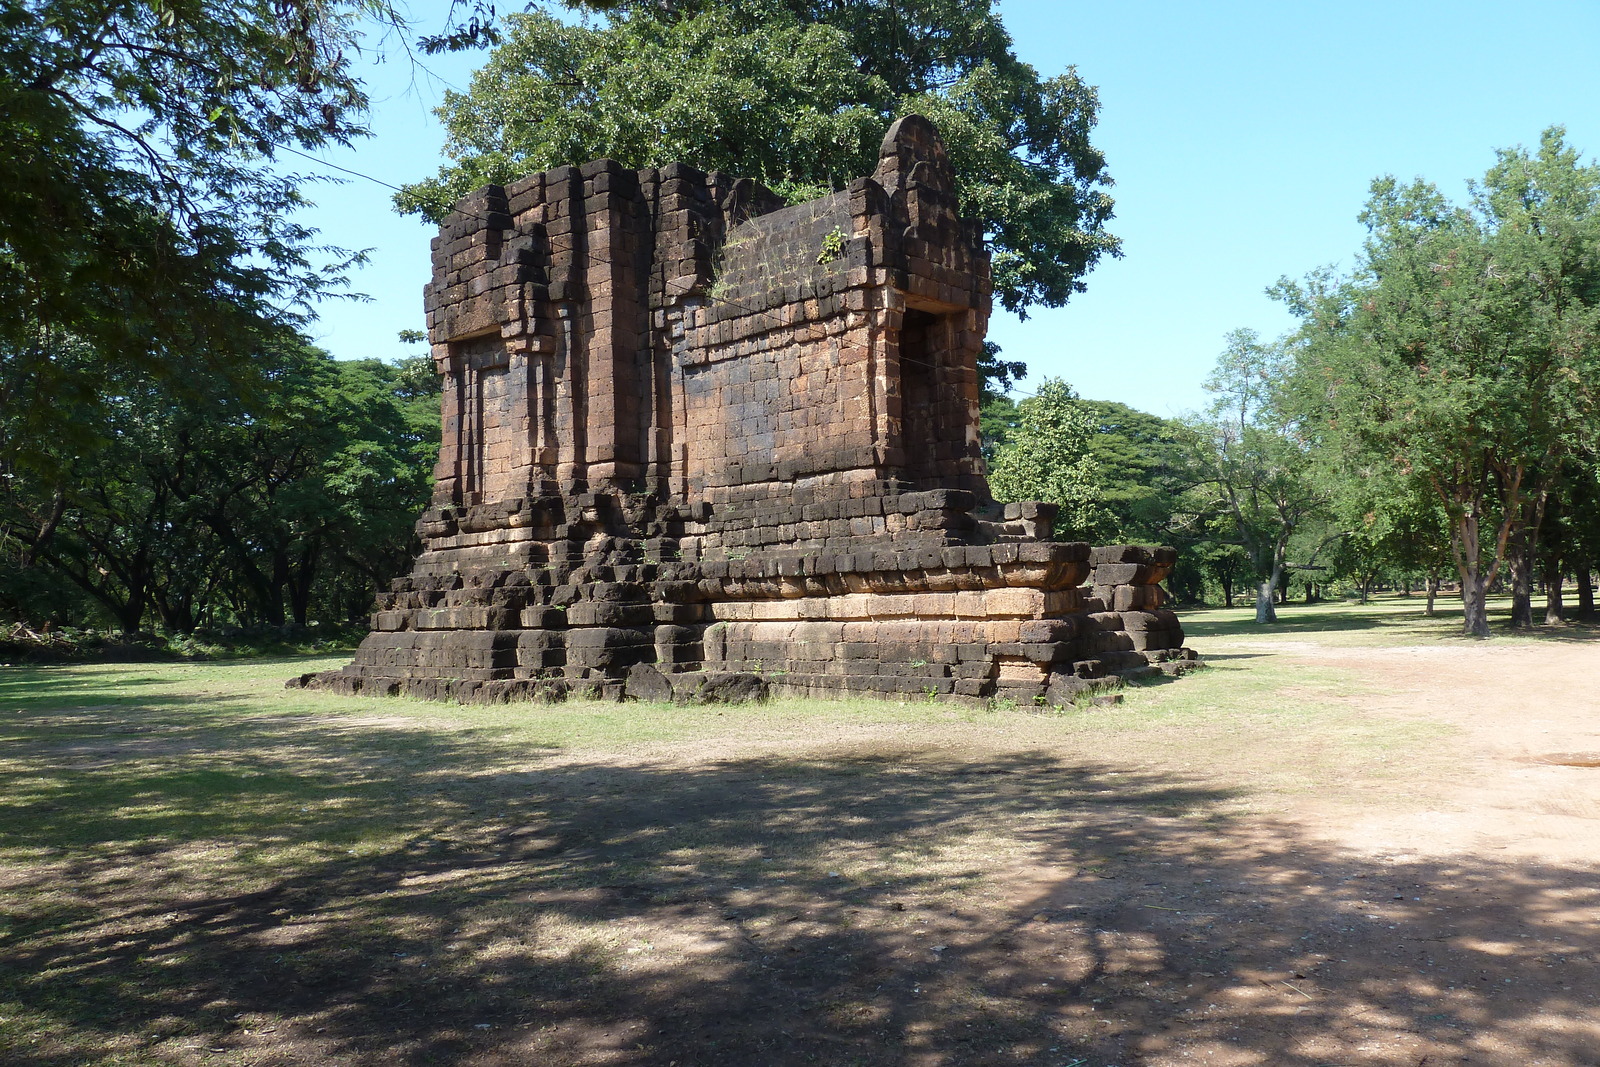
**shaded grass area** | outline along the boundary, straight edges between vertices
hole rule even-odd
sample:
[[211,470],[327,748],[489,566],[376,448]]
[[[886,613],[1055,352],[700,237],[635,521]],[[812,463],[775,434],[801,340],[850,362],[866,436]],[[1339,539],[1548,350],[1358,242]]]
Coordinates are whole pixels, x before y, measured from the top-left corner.
[[[1420,595],[1379,594],[1366,605],[1339,601],[1279,605],[1277,623],[1257,624],[1253,607],[1210,609],[1184,612],[1182,618],[1186,634],[1193,639],[1317,634],[1327,644],[1371,644],[1465,642],[1475,640],[1462,635],[1462,608],[1458,597],[1439,595],[1433,617],[1424,615],[1425,598]],[[1568,622],[1558,626],[1537,626],[1529,632],[1509,629],[1510,597],[1491,597],[1489,607],[1494,640],[1584,642],[1600,641],[1600,622]],[[1543,619],[1543,605],[1536,605],[1536,618]]]
[[[1338,1063],[1318,1047],[1293,1045],[1274,1021],[1292,1008],[1333,1034],[1350,1013],[1382,1004],[1365,1022],[1460,1049],[1521,1019],[1585,1011],[1581,999],[1523,980],[1582,940],[1598,912],[1583,871],[1355,860],[1251,814],[1304,791],[1392,790],[1394,753],[1425,761],[1437,728],[1349,715],[1361,686],[1341,672],[1236,659],[1174,685],[1132,690],[1122,712],[989,713],[915,704],[790,702],[724,710],[602,705],[489,709],[280,690],[281,678],[338,662],[300,659],[253,663],[17,668],[0,675],[0,1062],[67,1064],[1052,1064],[1102,1067],[1235,1040],[1242,1025],[1273,1064]],[[1419,984],[1412,947],[1494,974],[1495,992],[1462,982]],[[1407,943],[1391,931],[1449,909],[1451,937]],[[1545,1052],[1578,1054],[1586,1035],[1552,1023],[1535,1034]],[[1575,950],[1561,965],[1592,978],[1598,961]],[[1312,1015],[1283,982],[1316,990]]]
[[[191,1055],[247,1057],[239,1039],[298,1020],[309,1060],[449,1062],[483,1046],[492,1032],[555,1019],[583,1028],[665,998],[653,944],[664,932],[628,931],[628,918],[720,909],[717,933],[747,927],[750,942],[767,930],[815,988],[837,972],[822,949],[845,908],[950,907],[982,881],[983,866],[970,841],[995,834],[994,819],[1055,820],[1079,810],[1124,808],[1128,786],[1141,793],[1134,808],[1184,810],[1202,794],[1157,782],[1098,788],[1099,771],[1022,753],[974,769],[938,755],[738,757],[691,768],[558,759],[554,736],[577,734],[586,745],[636,744],[674,731],[605,721],[621,711],[605,704],[546,713],[541,723],[478,720],[462,709],[402,702],[323,702],[300,695],[270,713],[251,699],[245,671],[183,669],[174,677],[100,669],[27,672],[0,679],[0,705],[7,713],[6,793],[12,806],[0,843],[9,871],[0,1048],[33,1063],[170,1063]],[[692,998],[673,993],[674,1015],[715,1013],[733,990],[713,981]],[[731,714],[658,710],[681,734]],[[794,988],[756,993],[760,1013],[790,1011]],[[733,1044],[736,1056],[776,1054],[777,1033]],[[864,714],[893,718],[892,706],[872,706]]]
[[132,663],[298,655],[327,655],[351,653],[365,635],[364,628],[289,625],[246,628],[199,629],[193,633],[148,633],[130,634],[70,628],[35,631],[19,623],[0,624],[0,668],[26,663]]

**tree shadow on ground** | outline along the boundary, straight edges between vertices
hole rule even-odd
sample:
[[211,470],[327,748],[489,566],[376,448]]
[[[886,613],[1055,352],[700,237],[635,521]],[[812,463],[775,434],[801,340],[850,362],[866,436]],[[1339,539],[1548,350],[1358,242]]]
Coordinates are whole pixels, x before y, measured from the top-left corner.
[[[1186,637],[1252,636],[1279,633],[1341,632],[1392,629],[1414,629],[1420,625],[1436,625],[1443,636],[1450,631],[1451,621],[1440,617],[1429,619],[1421,616],[1420,609],[1416,615],[1400,613],[1379,613],[1357,607],[1344,610],[1318,606],[1313,607],[1314,614],[1297,615],[1292,606],[1279,607],[1277,622],[1263,624],[1256,622],[1253,617],[1221,620],[1182,618]],[[1459,622],[1454,622],[1454,628],[1459,629]]]
[[99,1062],[539,1065],[962,1064],[1140,1065],[1194,1059],[1279,1065],[1593,1062],[1600,956],[1591,938],[1600,898],[1591,868],[1349,855],[1269,819],[1231,817],[1228,792],[1190,782],[1032,751],[986,758],[909,743],[893,753],[843,751],[769,758],[588,760],[508,750],[488,734],[355,725],[305,716],[195,728],[180,752],[77,753],[55,763],[48,744],[6,763],[15,817],[0,828],[5,951],[0,974],[0,1053],[42,1067]]
[[[1509,619],[1501,620],[1492,620],[1492,628],[1496,636],[1513,636],[1544,641],[1572,643],[1589,643],[1600,642],[1600,622],[1567,621],[1552,625],[1537,623],[1532,630],[1512,628]],[[1542,611],[1536,610],[1536,617],[1542,616]]]
[[[83,672],[80,665],[66,664],[34,665],[6,667],[0,675],[0,708],[12,714],[35,709],[74,709],[73,700],[90,699],[101,704],[121,699],[121,694],[108,694],[106,681],[101,677]],[[131,669],[127,677],[117,677],[116,690],[128,689],[127,699],[131,699],[135,691],[153,688],[170,688],[171,681],[156,674],[137,676]],[[153,665],[151,669],[160,670],[164,665]]]
[[[1245,637],[1336,632],[1393,631],[1403,642],[1452,640],[1471,641],[1461,631],[1460,611],[1443,612],[1431,618],[1422,615],[1420,607],[1415,612],[1377,611],[1355,605],[1342,609],[1331,609],[1324,605],[1313,606],[1304,614],[1297,614],[1294,606],[1280,606],[1277,622],[1257,623],[1253,617],[1222,619],[1182,617],[1186,638]],[[1524,639],[1565,643],[1585,643],[1600,641],[1600,623],[1569,622],[1554,626],[1539,625],[1530,630],[1511,630],[1508,620],[1493,616],[1491,623],[1494,636],[1514,636]]]

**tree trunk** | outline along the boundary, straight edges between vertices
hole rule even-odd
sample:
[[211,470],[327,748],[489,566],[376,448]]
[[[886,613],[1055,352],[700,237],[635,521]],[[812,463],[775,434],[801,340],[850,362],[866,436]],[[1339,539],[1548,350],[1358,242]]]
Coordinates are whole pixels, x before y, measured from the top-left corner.
[[1270,576],[1261,582],[1257,591],[1255,620],[1258,624],[1275,623],[1277,619],[1274,601],[1279,579],[1281,574],[1281,569],[1275,566]]
[[192,599],[186,597],[173,601],[159,596],[155,603],[157,614],[163,627],[170,633],[187,634],[192,633],[195,628],[195,620]]
[[1440,584],[1439,577],[1435,574],[1428,574],[1426,584],[1426,596],[1425,617],[1435,617],[1435,603]]
[[1542,527],[1550,495],[1549,485],[1545,484],[1532,494],[1520,510],[1521,521],[1513,532],[1511,559],[1513,598],[1511,626],[1515,629],[1533,628],[1532,591],[1535,562],[1539,554]]
[[129,636],[139,633],[146,610],[146,598],[141,591],[130,590],[127,598],[113,610],[122,635]]
[[1590,561],[1583,561],[1576,567],[1576,579],[1578,599],[1578,609],[1577,616],[1580,620],[1589,621],[1595,617],[1594,590]]
[[1488,574],[1483,573],[1479,520],[1473,509],[1469,509],[1452,523],[1452,546],[1458,570],[1463,604],[1464,635],[1484,639],[1490,637],[1486,600],[1488,588],[1498,575],[1498,567],[1492,565]]
[[1510,555],[1510,572],[1512,600],[1510,625],[1514,629],[1529,629],[1533,627],[1532,600],[1533,565],[1533,550],[1531,534],[1526,523],[1519,525],[1512,539]]
[[140,567],[126,569],[118,568],[115,574],[85,561],[74,561],[47,548],[37,557],[81,589],[102,607],[109,616],[115,620],[124,634],[137,633],[148,602],[148,587]]
[[246,590],[246,602],[233,604],[235,616],[248,624],[282,626],[285,618],[284,586],[286,579],[286,564],[281,546],[272,549],[271,560],[274,568],[269,576],[259,564],[260,549],[237,533],[225,512],[219,510],[203,518],[204,523],[230,552],[232,558],[229,569]]
[[1462,592],[1464,615],[1464,630],[1466,635],[1479,638],[1489,638],[1490,632],[1486,604],[1487,591],[1486,586],[1474,577],[1469,579],[1465,574],[1462,581]]
[[296,625],[303,627],[308,626],[309,606],[311,601],[319,554],[318,540],[312,537],[302,547],[298,564],[289,577],[290,608],[292,617]]
[[1230,576],[1218,577],[1224,594],[1224,606],[1230,608],[1233,606],[1233,584]]
[[1564,623],[1563,583],[1564,579],[1558,565],[1547,562],[1544,579],[1546,599],[1545,608],[1545,626],[1557,626]]
[[290,616],[296,626],[303,627],[308,626],[310,595],[310,583],[297,581],[290,587]]

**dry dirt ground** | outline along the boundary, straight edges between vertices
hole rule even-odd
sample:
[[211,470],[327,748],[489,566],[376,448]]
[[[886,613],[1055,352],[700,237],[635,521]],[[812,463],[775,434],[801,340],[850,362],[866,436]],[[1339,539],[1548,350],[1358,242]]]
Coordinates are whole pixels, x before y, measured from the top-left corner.
[[[1213,663],[1205,673],[1132,694],[1120,710],[962,715],[938,709],[663,711],[642,734],[549,726],[543,740],[455,708],[351,702],[132,735],[107,748],[102,734],[21,738],[11,754],[84,774],[76,801],[90,807],[121,760],[175,760],[192,795],[239,794],[181,832],[100,832],[72,847],[14,848],[0,878],[0,1061],[28,1063],[644,1066],[1041,1064],[1050,1067],[1600,1066],[1600,639],[1470,642],[1305,628],[1263,636],[1200,625],[1192,641]],[[58,796],[40,833],[84,840]],[[278,852],[253,849],[264,819],[284,825]],[[115,800],[118,818],[139,819],[144,786]],[[227,772],[235,785],[192,784],[195,774]]]

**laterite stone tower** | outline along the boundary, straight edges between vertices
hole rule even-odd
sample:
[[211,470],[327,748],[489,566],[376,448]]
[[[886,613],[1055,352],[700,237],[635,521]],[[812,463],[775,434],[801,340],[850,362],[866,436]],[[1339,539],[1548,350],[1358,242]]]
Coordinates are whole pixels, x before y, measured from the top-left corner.
[[657,698],[777,689],[814,695],[859,692],[1061,703],[1121,675],[1179,672],[1194,659],[1160,585],[1176,558],[1170,549],[1052,541],[1053,505],[991,501],[979,447],[977,363],[990,310],[990,266],[978,226],[958,216],[952,171],[934,126],[914,115],[889,129],[875,173],[826,198],[787,208],[761,185],[679,165],[633,172],[609,160],[552,170],[465,197],[433,243],[434,275],[426,294],[430,342],[444,384],[442,442],[433,503],[417,524],[423,546],[412,571],[379,598],[372,631],[348,668],[291,682],[336,690],[487,701],[552,698],[575,688],[597,695]]

